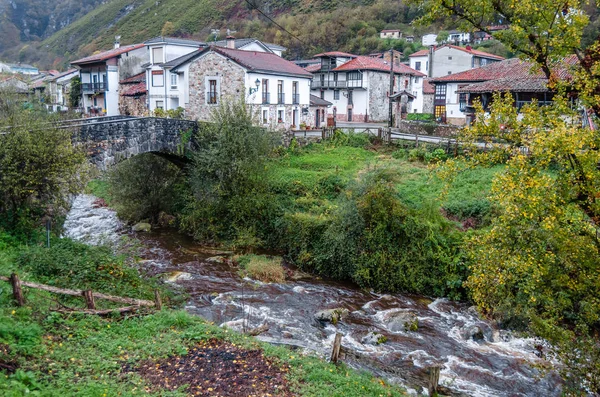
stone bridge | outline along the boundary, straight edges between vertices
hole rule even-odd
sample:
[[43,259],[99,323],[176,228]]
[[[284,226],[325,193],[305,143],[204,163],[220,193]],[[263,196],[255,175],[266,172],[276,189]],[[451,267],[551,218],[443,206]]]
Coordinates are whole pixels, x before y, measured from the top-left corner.
[[150,117],[141,118],[121,116],[71,120],[62,123],[59,127],[72,130],[74,142],[83,146],[87,152],[91,162],[101,170],[105,170],[111,166],[136,155],[150,152],[166,158],[180,166],[188,160],[183,156],[183,151],[187,144],[182,141],[182,136],[191,131],[196,132],[199,124],[193,121],[185,120]]

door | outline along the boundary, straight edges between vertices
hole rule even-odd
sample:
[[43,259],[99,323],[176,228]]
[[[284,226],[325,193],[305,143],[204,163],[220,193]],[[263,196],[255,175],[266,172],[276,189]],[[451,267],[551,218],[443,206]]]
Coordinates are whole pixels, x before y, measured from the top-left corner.
[[317,110],[316,112],[315,127],[318,128],[320,127],[320,110]]
[[294,110],[293,111],[293,125],[297,128],[299,127],[298,118],[298,110],[296,109]]
[[347,112],[348,116],[348,121],[351,122],[352,120],[353,115],[352,113],[352,109],[353,108],[349,107]]

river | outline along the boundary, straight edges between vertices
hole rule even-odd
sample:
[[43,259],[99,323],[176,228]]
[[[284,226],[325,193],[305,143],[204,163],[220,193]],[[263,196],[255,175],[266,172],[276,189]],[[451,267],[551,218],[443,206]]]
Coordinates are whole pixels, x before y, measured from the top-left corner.
[[[541,361],[536,354],[545,343],[538,340],[517,337],[506,331],[495,329],[465,305],[446,300],[401,294],[387,295],[361,290],[355,286],[298,273],[294,280],[281,284],[267,284],[240,277],[234,264],[213,259],[220,253],[196,243],[186,236],[171,230],[161,229],[147,233],[130,234],[111,209],[100,206],[93,196],[83,195],[76,197],[65,223],[65,235],[92,244],[106,243],[114,244],[126,233],[142,242],[142,271],[150,276],[166,273],[177,276],[172,286],[190,295],[185,310],[234,329],[252,328],[268,323],[269,330],[257,337],[263,341],[294,346],[300,349],[312,351],[324,357],[329,353],[336,333],[343,333],[342,346],[348,353],[344,359],[352,367],[368,370],[391,382],[403,385],[412,394],[426,393],[427,368],[433,365],[441,366],[440,384],[452,390],[455,395],[478,396],[559,396],[561,392],[560,378],[553,372],[542,375],[530,365]],[[349,314],[335,325],[315,320],[315,313],[328,308],[346,308]],[[398,326],[392,320],[408,314],[418,317],[418,330],[410,331]],[[387,340],[379,345],[365,337],[374,333],[384,335]]]

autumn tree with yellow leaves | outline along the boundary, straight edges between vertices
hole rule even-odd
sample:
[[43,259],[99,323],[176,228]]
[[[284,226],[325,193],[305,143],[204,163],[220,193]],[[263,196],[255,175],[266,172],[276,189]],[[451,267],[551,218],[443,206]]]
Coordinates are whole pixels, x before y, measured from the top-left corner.
[[[481,312],[507,325],[528,330],[553,342],[549,354],[556,354],[563,364],[559,369],[566,381],[564,390],[569,394],[600,393],[600,189],[600,133],[583,122],[589,114],[600,116],[600,45],[596,44],[586,49],[581,47],[581,34],[589,19],[583,11],[586,2],[577,0],[428,0],[423,5],[426,12],[421,22],[450,18],[465,28],[486,31],[543,72],[548,79],[548,86],[556,92],[553,106],[539,107],[534,103],[517,110],[511,95],[497,95],[487,111],[477,104],[477,120],[460,134],[465,148],[462,158],[450,161],[439,171],[449,177],[465,167],[504,163],[506,167],[495,179],[490,197],[495,206],[496,214],[490,227],[469,237],[466,242],[471,274],[466,284]],[[555,74],[558,64],[575,56],[570,81],[560,81]],[[488,151],[482,152],[473,144],[485,140]],[[507,24],[507,30],[493,31],[489,26]]]

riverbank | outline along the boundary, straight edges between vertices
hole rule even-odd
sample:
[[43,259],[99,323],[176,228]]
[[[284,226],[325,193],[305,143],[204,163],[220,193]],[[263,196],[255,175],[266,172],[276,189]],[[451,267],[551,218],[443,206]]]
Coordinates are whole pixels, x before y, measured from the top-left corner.
[[[402,396],[401,390],[369,375],[355,372],[344,365],[336,366],[302,353],[262,343],[253,338],[217,326],[187,312],[169,308],[156,312],[139,311],[134,314],[101,317],[77,314],[59,314],[51,309],[83,306],[81,298],[65,298],[39,290],[25,290],[25,307],[16,307],[8,284],[0,285],[0,369],[5,376],[0,376],[0,395],[19,396],[32,391],[44,396],[133,396],[137,395],[178,396],[190,394],[207,396],[272,395],[322,396],[327,395],[362,396]],[[43,282],[62,287],[90,288],[107,293],[119,290],[120,294],[138,298],[146,296],[157,284],[153,280],[129,278],[138,271],[130,267],[128,256],[112,256],[100,248],[67,241],[53,240],[51,249],[39,247],[41,240],[24,245],[4,233],[0,237],[0,275],[17,271],[23,280]],[[69,277],[52,276],[38,267],[43,261],[40,255],[54,259],[55,254],[73,253],[65,259],[70,270],[63,273]],[[210,359],[215,365],[198,365],[198,356]],[[115,282],[103,285],[104,271],[114,277]],[[96,278],[87,277],[91,262],[98,272]],[[105,308],[106,303],[97,300],[98,308]],[[187,390],[185,385],[190,384],[190,373],[195,380]],[[169,370],[170,367],[182,367],[185,371]],[[167,299],[176,300],[174,295]]]

